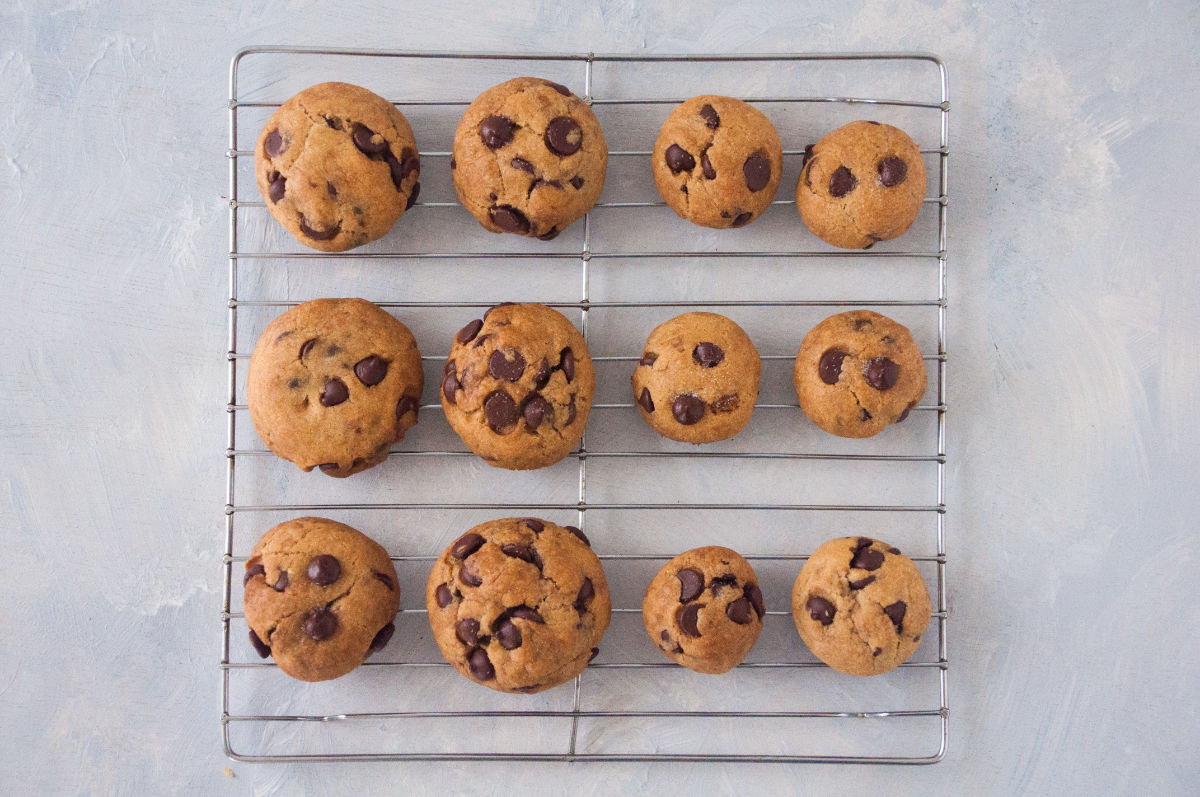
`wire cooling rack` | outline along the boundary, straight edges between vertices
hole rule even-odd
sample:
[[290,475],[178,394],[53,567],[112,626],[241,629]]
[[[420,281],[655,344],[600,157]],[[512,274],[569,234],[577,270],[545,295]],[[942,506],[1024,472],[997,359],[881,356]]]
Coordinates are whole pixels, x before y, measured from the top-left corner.
[[[940,761],[947,745],[947,612],[945,563],[946,261],[948,100],[946,66],[925,53],[692,56],[434,53],[252,46],[235,54],[230,68],[229,133],[228,463],[221,624],[222,728],[226,755],[242,761],[445,760],[818,762],[919,764]],[[615,613],[598,659],[571,684],[536,695],[500,695],[465,680],[442,661],[428,631],[423,602],[426,571],[448,541],[484,518],[537,515],[585,528],[608,573]],[[244,405],[244,365],[262,328],[278,313],[309,298],[360,294],[395,313],[415,331],[429,375],[420,423],[381,466],[345,481],[302,472],[269,454],[255,435]],[[271,221],[253,180],[253,144],[268,115],[292,93],[326,79],[366,85],[394,101],[417,130],[425,188],[420,201],[383,240],[346,254],[304,250]],[[440,366],[455,330],[501,300],[543,301],[571,316],[586,336],[596,364],[598,388],[588,433],[566,462],[531,474],[500,471],[483,466],[449,431],[436,396]],[[247,640],[237,580],[253,542],[275,522],[314,513],[351,523],[387,546],[401,576],[402,604],[392,645],[349,676],[314,686],[293,681],[254,655]],[[596,110],[611,148],[608,182],[597,208],[551,243],[486,233],[455,201],[447,162],[455,123],[472,97],[490,85],[525,73],[565,83]],[[810,550],[831,537],[868,533],[904,547],[921,569],[934,597],[934,619],[914,659],[887,675],[858,679],[831,671],[807,652],[795,632],[789,609],[791,583]],[[647,159],[658,127],[675,104],[700,92],[739,95],[771,116],[783,139],[786,165],[774,208],[742,230],[707,231],[675,218],[655,193]],[[715,309],[740,321],[763,353],[763,387],[750,426],[733,440],[696,448],[660,439],[636,417],[627,380],[651,327],[690,309]],[[912,328],[931,374],[926,397],[909,420],[868,441],[825,436],[803,417],[790,386],[791,361],[804,333],[821,318],[849,307],[875,307]],[[912,231],[867,251],[834,251],[806,232],[791,202],[805,144],[857,117],[888,121],[914,135],[926,161],[929,192]],[[664,659],[641,629],[641,590],[663,562],[684,549],[720,543],[741,551],[756,568],[768,603],[763,633],[747,661],[725,676],[698,676]]]

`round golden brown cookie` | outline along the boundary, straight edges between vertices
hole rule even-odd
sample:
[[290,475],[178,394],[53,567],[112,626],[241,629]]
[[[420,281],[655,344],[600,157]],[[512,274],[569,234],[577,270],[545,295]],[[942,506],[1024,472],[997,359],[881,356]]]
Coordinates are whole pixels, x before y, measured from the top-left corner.
[[602,131],[591,108],[562,85],[538,78],[520,77],[492,87],[476,97],[462,117],[456,131],[451,162],[454,185],[461,203],[489,231],[513,233],[549,240],[593,208],[604,186],[608,152]]
[[752,414],[758,393],[761,362],[755,347],[741,327],[725,316],[702,311],[679,315],[652,330],[632,377],[633,396],[642,418],[661,435],[674,440],[699,444],[730,438],[743,429]]
[[260,437],[274,453],[308,471],[315,467],[332,476],[345,477],[385,461],[391,445],[402,440],[407,429],[416,424],[423,383],[421,360],[413,335],[403,324],[377,306],[363,299],[320,299],[300,304],[276,318],[264,331],[253,351],[247,375],[247,399],[250,416]]
[[464,675],[497,691],[531,693],[548,689],[576,677],[598,652],[598,645],[610,621],[611,605],[603,567],[580,530],[532,518],[505,518],[482,523],[455,540],[435,562],[427,583],[427,611],[433,635],[445,659]]
[[382,238],[418,196],[420,161],[412,131],[404,116],[388,101],[362,87],[345,83],[329,82],[315,85],[293,96],[272,115],[260,133],[255,150],[255,170],[258,187],[271,214],[302,244],[321,251],[339,252]]
[[748,562],[733,550],[718,545],[692,549],[677,556],[661,569],[648,586],[643,601],[643,618],[647,632],[658,648],[673,661],[700,673],[724,673],[741,663],[752,648],[761,630],[765,609],[756,574]]
[[595,386],[593,366],[584,338],[560,312],[540,304],[503,304],[490,309],[483,318],[471,321],[457,333],[443,372],[440,398],[449,424],[471,450],[493,466],[516,470],[536,469],[559,462],[580,442],[590,413]]
[[892,126],[869,121],[854,121],[828,134],[806,152],[805,162],[796,186],[796,205],[803,221],[813,233],[826,242],[840,248],[867,249],[877,242],[898,237],[910,227],[918,215],[926,190],[925,167],[918,147],[904,131]]
[[802,342],[795,362],[793,378],[800,405],[809,419],[827,432],[843,437],[860,438],[873,436],[890,424],[903,421],[923,395],[926,387],[926,372],[923,358],[907,328],[891,319],[869,310],[854,310],[829,317],[810,330]]
[[283,522],[269,530],[256,544],[244,566],[244,611],[251,642],[261,657],[272,656],[282,672],[303,681],[321,681],[339,677],[353,670],[368,656],[386,646],[394,631],[393,620],[399,608],[399,591],[395,570],[387,551],[364,534],[344,524],[318,517],[304,517]]
[[705,95],[689,99],[675,108],[662,125],[652,155],[652,170],[659,193],[677,215],[696,224],[713,228],[742,227],[759,217],[774,199],[782,173],[782,146],[776,130],[768,118],[752,105],[732,97]]
[[852,675],[873,675],[890,671],[907,660],[917,648],[931,616],[931,603],[926,585],[914,563],[897,549],[883,542],[863,537],[847,537],[828,541],[817,549],[804,565],[795,582],[792,595],[792,614],[801,638],[814,655],[837,671]]

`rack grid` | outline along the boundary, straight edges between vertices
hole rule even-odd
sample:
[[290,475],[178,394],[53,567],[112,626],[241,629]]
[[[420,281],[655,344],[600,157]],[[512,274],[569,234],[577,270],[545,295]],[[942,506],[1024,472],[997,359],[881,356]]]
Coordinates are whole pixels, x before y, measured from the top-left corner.
[[[237,51],[230,66],[228,167],[229,255],[228,339],[227,470],[221,623],[222,732],[226,754],[235,760],[264,762],[358,760],[706,761],[727,762],[932,764],[942,759],[948,741],[947,656],[947,599],[945,529],[946,304],[948,181],[947,177],[949,100],[946,67],[937,56],[925,53],[860,53],[728,55],[666,55],[520,54],[398,51],[257,46]],[[273,461],[273,456],[254,438],[244,403],[240,401],[242,363],[248,360],[253,343],[244,314],[252,311],[279,312],[302,301],[288,296],[246,297],[239,283],[239,262],[263,262],[266,269],[279,262],[330,261],[353,258],[357,262],[382,260],[403,262],[438,260],[473,263],[469,268],[488,269],[497,259],[549,264],[578,261],[579,297],[543,302],[576,315],[598,368],[598,384],[604,367],[623,377],[641,352],[598,353],[590,331],[602,315],[630,310],[715,308],[723,312],[769,310],[795,312],[803,308],[829,308],[828,313],[847,307],[905,308],[935,314],[936,351],[924,355],[932,377],[924,403],[915,409],[933,419],[929,427],[935,445],[933,450],[855,452],[854,443],[815,445],[806,450],[731,450],[661,446],[621,447],[611,451],[588,443],[595,438],[590,430],[568,459],[575,464],[570,473],[572,500],[563,499],[561,489],[547,489],[556,499],[538,502],[453,500],[445,495],[431,501],[331,501],[263,500],[249,502],[241,496],[235,476],[250,463]],[[574,524],[586,530],[589,514],[630,512],[671,513],[685,523],[764,512],[855,517],[873,514],[887,524],[901,516],[915,514],[932,519],[932,545],[912,556],[929,579],[935,608],[926,646],[896,672],[908,677],[885,694],[898,695],[903,707],[839,705],[832,710],[782,710],[768,694],[769,709],[715,709],[671,691],[670,680],[682,678],[685,671],[664,659],[651,644],[637,644],[636,628],[615,657],[602,656],[570,684],[545,694],[562,693],[532,709],[526,707],[533,696],[482,696],[482,688],[465,683],[467,697],[496,708],[372,710],[262,713],[233,707],[237,678],[274,674],[272,685],[289,702],[302,702],[313,694],[303,686],[291,683],[276,672],[273,663],[251,660],[247,646],[232,642],[244,628],[243,616],[234,600],[235,571],[247,558],[238,552],[267,528],[258,519],[277,514],[279,520],[301,513],[394,513],[398,518],[411,511],[435,512],[456,518],[463,513],[487,513],[477,519],[515,514],[574,513]],[[828,91],[801,95],[782,95],[764,92],[741,95],[749,103],[775,108],[829,104],[859,110],[870,107],[875,115],[898,109],[915,114],[936,114],[936,146],[919,138],[933,193],[927,196],[921,215],[931,214],[929,242],[914,249],[878,247],[871,251],[838,252],[823,246],[812,237],[801,238],[806,246],[770,249],[738,248],[666,246],[657,251],[646,248],[624,251],[617,247],[597,245],[598,209],[644,212],[665,206],[657,196],[618,201],[611,198],[620,193],[620,176],[611,179],[597,207],[575,226],[581,228],[580,247],[547,251],[545,243],[524,240],[473,251],[403,251],[390,247],[386,236],[380,248],[336,254],[273,250],[270,244],[249,251],[242,248],[250,214],[268,215],[245,171],[253,161],[252,137],[239,139],[240,113],[243,137],[258,135],[244,116],[256,108],[269,113],[286,98],[250,99],[238,76],[248,58],[325,58],[344,69],[367,64],[402,64],[414,77],[412,82],[441,83],[440,71],[452,62],[518,65],[523,69],[579,69],[584,101],[597,109],[633,109],[654,105],[661,114],[688,96],[654,96],[654,90],[635,90],[623,83],[637,81],[639,71],[666,65],[683,65],[695,70],[711,66],[732,69],[737,77],[750,78],[752,69],[803,69],[820,67],[823,81],[838,77],[828,68],[844,65],[886,72],[900,66],[932,66],[929,77],[913,83],[913,91],[932,90],[920,99],[843,96]],[[812,260],[851,267],[898,258],[935,268],[936,296],[882,299],[808,297],[732,299],[726,293],[674,300],[592,300],[597,263],[635,261],[678,261],[693,272],[707,267],[706,263],[735,264],[764,258],[798,264]],[[763,501],[698,501],[685,498],[631,501],[595,498],[596,467],[608,461],[630,469],[678,460],[686,467],[727,463],[730,468],[753,462],[789,468],[809,467],[868,466],[891,469],[920,468],[932,472],[932,500],[862,503]],[[756,673],[784,673],[798,680],[765,686],[803,689],[806,679],[833,672],[807,654],[792,628],[790,644],[778,644],[766,658],[748,660],[733,671],[718,691],[738,695],[755,694],[754,706],[761,702],[763,685],[751,682]],[[368,661],[358,672],[385,673],[392,686],[401,684],[411,693],[430,687],[428,680],[446,672],[465,682],[441,660],[407,660],[402,650],[400,660]],[[650,706],[584,708],[587,699],[643,674],[654,681],[646,694],[660,697]],[[407,440],[392,450],[386,468],[441,460],[468,463],[474,455],[460,447],[437,445],[411,446]],[[494,297],[478,297],[482,301],[400,300],[381,285],[381,294],[365,296],[385,308],[407,312],[442,310],[467,312],[495,304]],[[643,568],[636,573],[648,574],[684,547],[651,553],[610,550],[593,531],[592,541],[607,570],[624,567]],[[423,573],[453,532],[447,531],[437,546],[418,553],[389,551],[401,572],[402,587],[409,593],[423,594]],[[670,739],[645,741],[667,722],[697,721],[713,724],[712,738],[699,746],[672,746]],[[914,719],[925,719],[915,743],[929,747],[900,755],[871,748],[881,740],[908,734],[906,729],[888,729],[884,724]],[[789,551],[772,553],[741,551],[758,568],[777,568],[793,577],[808,555]],[[402,96],[393,102],[408,114],[425,108],[448,108],[457,114],[471,97],[424,96]],[[754,418],[766,415],[770,424],[804,421],[794,401],[759,401]],[[448,749],[422,748],[418,740],[469,737],[481,728],[496,732],[487,737],[488,748]],[[803,745],[813,738],[805,729],[821,722],[838,725],[831,733],[847,747],[831,753],[818,745],[808,750]],[[640,620],[640,592],[619,594],[613,587],[614,624],[623,619]],[[598,413],[623,413],[635,424],[632,400],[602,402],[599,389],[590,427],[595,427]],[[776,595],[764,620],[764,631],[791,625],[790,613]],[[416,212],[458,213],[474,224],[452,199],[438,201],[427,199],[414,205]],[[610,165],[649,158],[649,148],[615,148],[610,151]],[[403,644],[401,618],[415,620],[414,627],[426,622],[423,606],[402,607],[393,649]],[[730,737],[744,737],[775,748],[775,753],[752,752],[728,746]],[[839,676],[828,690],[838,699],[852,700],[854,678]],[[935,678],[936,705],[915,696],[922,685],[916,679]],[[319,726],[323,734],[313,745],[305,745],[295,730],[304,725]],[[793,354],[763,354],[764,367],[790,368]],[[612,71],[614,91],[600,91],[596,85],[596,70],[602,66]],[[420,425],[442,424],[437,401],[421,406],[425,416]],[[534,739],[552,723],[555,745],[533,742],[523,750],[520,738]],[[238,730],[256,728],[259,742],[248,751]],[[791,205],[790,184],[785,177],[774,205]],[[785,140],[785,159],[797,163],[804,149]],[[422,151],[426,163],[449,157],[449,150]],[[336,698],[341,679],[326,685],[320,700]],[[427,355],[422,358],[436,373],[445,356]],[[800,480],[806,473],[784,471],[774,479]],[[372,699],[386,700],[387,693],[373,685]],[[738,241],[753,240],[754,224],[743,232]],[[779,580],[777,593],[790,592],[790,581]],[[340,730],[354,728],[347,740],[338,741]],[[544,478],[561,481],[561,468]],[[798,345],[802,330],[787,345]],[[585,739],[581,729],[590,724],[590,732]],[[773,214],[786,215],[787,209],[776,209]],[[772,745],[763,741],[771,737],[780,744]],[[904,245],[907,235],[892,243]],[[270,92],[271,81],[259,89]],[[392,729],[394,723],[401,723],[402,731]],[[741,549],[732,539],[725,544]],[[406,581],[407,568],[415,575]]]

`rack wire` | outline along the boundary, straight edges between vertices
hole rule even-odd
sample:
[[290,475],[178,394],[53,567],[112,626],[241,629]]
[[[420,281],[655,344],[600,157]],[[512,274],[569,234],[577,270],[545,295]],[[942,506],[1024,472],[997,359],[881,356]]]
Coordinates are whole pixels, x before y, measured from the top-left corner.
[[[945,503],[947,180],[949,99],[946,68],[937,56],[925,53],[801,54],[689,56],[458,53],[250,46],[236,53],[230,67],[228,174],[229,240],[227,470],[221,623],[222,733],[226,755],[240,761],[424,760],[651,761],[926,764],[942,760],[948,740]],[[910,435],[919,450],[865,449],[856,441],[810,440],[807,450],[744,450],[736,447],[624,446],[607,451],[591,430],[569,458],[574,467],[552,469],[520,489],[552,497],[542,501],[457,500],[452,491],[423,490],[437,500],[345,500],[325,476],[251,474],[243,491],[234,477],[275,458],[254,438],[240,390],[253,342],[246,313],[275,313],[315,296],[247,296],[239,281],[239,263],[261,264],[257,279],[272,286],[269,270],[313,260],[327,266],[378,261],[463,261],[480,274],[499,260],[544,265],[578,262],[578,296],[543,302],[577,315],[599,371],[626,377],[641,348],[606,354],[596,350],[594,325],[607,314],[631,311],[686,309],[794,312],[873,307],[932,314],[936,351],[925,354],[935,401],[921,404],[934,445]],[[360,69],[404,65],[404,84],[446,85],[448,65],[574,70],[593,109],[613,111],[614,128],[649,107],[661,115],[693,93],[666,97],[631,87],[645,70],[683,66],[691,73],[751,82],[757,74],[795,75],[811,69],[823,85],[845,86],[839,66],[888,77],[901,67],[930,68],[920,77],[881,81],[921,94],[918,98],[829,93],[746,93],[743,100],[774,109],[831,106],[880,114],[934,115],[933,143],[920,140],[934,192],[925,199],[931,241],[902,249],[910,235],[870,251],[832,251],[810,236],[792,235],[802,246],[753,248],[755,227],[703,248],[684,244],[626,250],[597,242],[602,210],[654,213],[665,204],[651,193],[627,200],[613,165],[644,162],[651,152],[635,145],[610,149],[610,180],[601,202],[581,222],[579,246],[493,238],[475,251],[402,250],[389,235],[375,248],[339,254],[287,251],[281,236],[249,251],[242,244],[271,225],[249,174],[257,128],[246,115],[270,113],[286,97],[268,76],[250,91],[238,77],[248,59],[269,58],[288,66],[312,58],[352,76]],[[424,573],[462,518],[564,512],[586,531],[590,517],[640,512],[670,520],[685,531],[762,513],[856,518],[885,537],[901,518],[916,517],[917,561],[931,584],[935,607],[928,643],[893,675],[861,680],[837,675],[807,654],[794,632],[784,593],[806,556],[778,543],[775,551],[741,551],[759,570],[765,593],[773,572],[776,586],[763,627],[781,636],[722,680],[704,681],[662,658],[640,631],[640,590],[653,570],[680,550],[612,550],[595,531],[589,532],[613,584],[614,621],[636,626],[570,684],[538,696],[495,696],[459,677],[437,655],[412,656],[404,635],[422,637]],[[419,604],[402,607],[391,661],[369,661],[353,675],[315,688],[292,682],[237,642],[245,623],[233,589],[247,550],[269,521],[312,512],[402,519],[415,512],[435,513],[446,529],[415,553],[389,544],[405,591]],[[933,269],[936,294],[886,299],[888,283],[878,284],[879,299],[810,296],[731,298],[719,276],[705,296],[654,300],[592,299],[597,265],[665,261],[694,274],[714,263],[730,268],[762,259],[793,265],[817,261],[851,269],[893,260]],[[768,472],[773,484],[796,484],[816,472],[797,468],[879,468],[874,474],[930,486],[932,500],[867,502],[688,500],[685,490],[658,500],[615,500],[599,469],[607,463],[625,471],[676,464],[686,468],[783,468]],[[409,436],[375,472],[449,462],[462,469],[475,463],[469,450]],[[404,313],[479,310],[499,300],[489,295],[464,301],[400,298],[381,271],[373,302]],[[402,95],[394,103],[408,114],[445,108],[457,115],[474,94],[456,98]],[[794,400],[757,402],[755,415],[776,426],[804,422]],[[459,689],[463,708],[410,705],[396,695]],[[779,706],[815,684],[837,705],[789,710]],[[631,400],[604,401],[598,392],[592,419],[610,412],[639,427]],[[439,202],[428,192],[414,213],[458,214],[475,225],[450,196]],[[318,704],[309,710],[267,712],[259,692],[270,692],[273,705]],[[437,402],[422,405],[422,427],[445,424]],[[793,353],[767,353],[763,366],[789,371]],[[697,720],[714,731],[673,737],[671,729]],[[785,138],[785,158],[798,166],[803,147]],[[881,702],[867,707],[854,703],[856,689]],[[437,149],[421,152],[428,165],[451,153]],[[786,178],[774,205],[792,205]],[[607,69],[611,89],[596,85],[599,68]],[[436,374],[445,356],[422,357]],[[826,537],[813,532],[809,550]],[[815,743],[824,734],[837,744]]]

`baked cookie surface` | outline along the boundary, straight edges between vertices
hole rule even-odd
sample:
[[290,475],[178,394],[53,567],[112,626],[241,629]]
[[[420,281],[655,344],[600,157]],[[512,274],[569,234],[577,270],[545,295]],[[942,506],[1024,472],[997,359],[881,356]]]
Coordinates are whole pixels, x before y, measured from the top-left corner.
[[612,613],[609,593],[601,562],[580,530],[532,518],[507,518],[481,523],[451,543],[433,566],[427,584],[427,609],[431,628],[442,655],[462,674],[497,691],[535,693],[559,685],[577,676],[595,655]]
[[677,215],[696,224],[713,228],[744,227],[762,214],[774,199],[782,173],[782,146],[776,130],[768,118],[754,106],[732,97],[702,95],[685,101],[674,109],[661,127],[652,155],[652,170],[659,193]]
[[345,251],[382,237],[415,201],[419,191],[420,161],[413,133],[404,116],[393,105],[365,88],[345,83],[330,82],[312,86],[287,100],[270,118],[259,135],[255,149],[255,173],[258,187],[271,214],[301,243],[311,248],[331,252]]
[[471,103],[456,129],[451,164],[454,185],[461,203],[488,231],[511,233],[549,240],[590,210],[601,194],[605,179],[608,151],[600,125],[590,107],[563,86],[540,78],[519,77],[486,90]]
[[806,562],[794,584],[792,596],[793,617],[802,640],[814,655],[839,672],[863,676],[887,672],[905,662],[916,650],[931,617],[931,603],[927,587],[914,563],[896,548],[880,541],[862,537],[847,537],[828,541],[819,547]]
[[271,656],[285,674],[303,681],[323,681],[344,675],[362,663],[366,657],[386,646],[394,631],[393,620],[399,608],[399,588],[394,568],[387,551],[364,534],[348,526],[325,518],[303,517],[284,522],[270,529],[256,544],[244,566],[244,610],[252,644],[262,657]]
[[829,133],[808,151],[796,188],[796,205],[803,221],[814,234],[829,244],[842,248],[867,249],[879,241],[896,238],[908,230],[918,215],[926,190],[925,166],[918,147],[905,132],[893,126],[869,121],[855,121]]
[[416,422],[424,380],[420,356],[413,336],[403,324],[377,306],[362,299],[315,299],[292,308],[269,323],[256,345],[248,367],[246,392],[250,416],[260,437],[274,453],[308,471],[317,466],[330,476],[345,477],[385,461],[389,450]]

